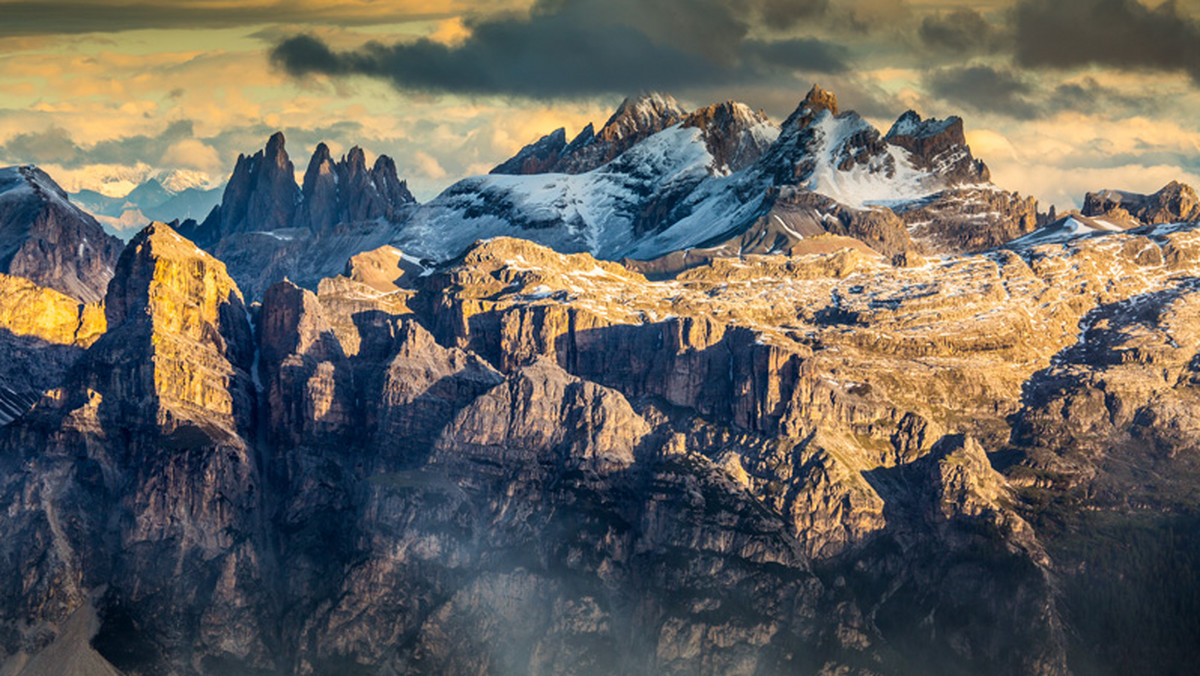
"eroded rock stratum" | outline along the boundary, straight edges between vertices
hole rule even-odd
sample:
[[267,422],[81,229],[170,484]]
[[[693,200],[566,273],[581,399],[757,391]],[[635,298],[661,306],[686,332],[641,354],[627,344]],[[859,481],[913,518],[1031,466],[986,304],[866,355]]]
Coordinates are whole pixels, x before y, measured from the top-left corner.
[[432,272],[405,271],[394,248],[362,256],[313,291],[280,281],[249,307],[223,264],[163,224],[155,224],[129,242],[102,303],[87,305],[12,277],[0,315],[9,334],[57,349],[62,367],[32,374],[0,435],[0,562],[15,574],[0,578],[0,670],[10,673],[230,674],[556,673],[948,673],[1063,674],[1075,668],[1087,633],[1072,596],[1089,555],[1072,544],[1081,520],[1099,514],[1118,519],[1182,515],[1197,505],[1197,355],[1200,351],[1200,230],[1171,224],[961,256],[888,259],[836,236],[811,238],[809,253],[718,258],[661,282],[587,254],[564,255],[520,239],[492,238]]

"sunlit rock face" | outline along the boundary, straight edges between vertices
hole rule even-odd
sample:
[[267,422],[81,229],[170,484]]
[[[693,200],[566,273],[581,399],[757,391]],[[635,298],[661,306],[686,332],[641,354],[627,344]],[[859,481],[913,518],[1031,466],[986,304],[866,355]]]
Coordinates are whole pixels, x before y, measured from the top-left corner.
[[[1128,674],[1189,665],[1190,607],[1159,602],[1163,591],[1194,593],[1192,513],[1200,504],[1200,419],[1194,414],[1200,341],[1200,235],[1182,185],[1148,196],[1097,192],[1088,213],[1040,220],[1031,202],[988,186],[986,168],[966,151],[960,121],[903,116],[885,136],[816,87],[773,135],[763,117],[733,102],[688,113],[661,96],[628,102],[594,140],[576,145],[554,135],[490,181],[569,181],[621,174],[652,149],[685,150],[691,178],[748,186],[776,179],[738,233],[652,260],[615,262],[586,250],[503,236],[470,241],[440,263],[340,222],[361,216],[381,227],[407,201],[386,162],[368,170],[361,150],[336,161],[319,147],[303,188],[287,192],[282,137],[243,164],[231,217],[213,255],[167,224],[150,224],[117,258],[103,299],[87,303],[17,275],[0,278],[0,561],[16,574],[0,578],[0,673],[123,674],[894,673],[1069,674],[1109,664]],[[297,282],[253,274],[254,304],[231,271],[282,265],[236,243],[264,237],[286,243],[291,230],[245,230],[278,206],[330,255]],[[883,209],[866,203],[898,177],[929,191]],[[1147,632],[1114,637],[1103,628],[1140,616]],[[584,163],[576,173],[540,174],[552,157]],[[980,228],[961,226],[977,213],[1015,214]],[[641,220],[638,243],[667,234]]]
[[83,304],[73,298],[20,277],[0,275],[0,352],[5,356],[0,371],[0,425],[7,424],[28,410],[40,397],[43,392],[58,385],[86,347],[95,341],[104,331],[106,326],[103,308],[98,303]]
[[1090,192],[1085,195],[1081,215],[1102,219],[1124,228],[1171,223],[1193,222],[1200,219],[1200,199],[1193,188],[1175,180],[1156,192],[1148,195],[1117,190]]

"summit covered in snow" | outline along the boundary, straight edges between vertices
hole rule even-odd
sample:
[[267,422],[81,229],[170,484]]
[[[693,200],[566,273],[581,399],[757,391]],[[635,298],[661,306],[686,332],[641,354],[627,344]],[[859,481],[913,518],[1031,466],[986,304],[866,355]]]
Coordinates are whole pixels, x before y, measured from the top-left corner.
[[392,243],[414,255],[439,261],[456,256],[476,239],[500,235],[527,238],[566,252],[587,252],[602,258],[655,259],[682,250],[715,248],[733,253],[786,251],[805,237],[826,232],[859,238],[888,256],[910,250],[940,251],[995,246],[1035,227],[1035,204],[991,186],[986,166],[969,153],[960,119],[924,120],[910,110],[885,135],[853,111],[839,111],[836,96],[815,86],[781,126],[737,101],[721,103],[688,113],[671,97],[653,93],[625,100],[597,134],[589,126],[570,142],[561,128],[529,145],[488,175],[462,180],[412,214]]

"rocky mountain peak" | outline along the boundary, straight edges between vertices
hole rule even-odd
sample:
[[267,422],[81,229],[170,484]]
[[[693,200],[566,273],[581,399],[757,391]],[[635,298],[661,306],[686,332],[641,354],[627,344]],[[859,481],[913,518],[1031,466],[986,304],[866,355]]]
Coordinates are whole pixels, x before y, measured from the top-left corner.
[[416,200],[398,177],[394,161],[385,155],[379,156],[372,168],[368,170],[365,153],[361,147],[353,146],[339,162],[333,160],[325,144],[320,144],[314,154],[305,176],[300,196],[301,204],[296,217],[294,227],[304,227],[314,233],[329,233],[342,223],[359,223],[381,219],[394,220],[406,206],[414,204]]
[[1200,199],[1194,189],[1178,181],[1172,181],[1153,194],[1143,194],[1126,191],[1110,190],[1090,192],[1085,195],[1081,213],[1085,216],[1104,219],[1127,227],[1168,223],[1190,222],[1200,220]]
[[221,204],[212,211],[201,226],[193,228],[187,234],[207,246],[235,233],[275,230],[290,227],[300,199],[300,191],[294,180],[294,167],[287,153],[282,132],[276,132],[269,139],[265,149],[251,156],[239,155],[232,174],[223,194]]
[[[283,276],[270,265],[294,270],[297,266],[281,248],[301,248],[314,237],[344,238],[332,246],[355,247],[358,239],[344,237],[346,229],[338,226],[361,226],[356,237],[375,225],[402,220],[416,202],[406,183],[398,177],[395,161],[381,154],[369,168],[364,150],[356,145],[337,161],[326,143],[318,143],[309,161],[300,186],[296,184],[293,165],[288,158],[282,133],[272,134],[265,149],[250,157],[240,156],[220,203],[200,225],[190,220],[179,227],[181,234],[230,261],[231,268],[250,294],[257,295]],[[386,241],[386,233],[372,233],[370,243],[376,246]],[[344,259],[329,265],[326,274],[336,274]]]
[[[252,396],[249,373],[255,352],[249,316],[239,289],[226,272],[225,265],[163,223],[151,223],[129,242],[119,261],[104,302],[108,330],[89,354],[89,387],[100,392],[120,396],[121,415],[156,426],[168,434],[184,426],[199,424],[214,443],[231,443],[250,421]],[[156,402],[156,406],[145,407],[145,402]]]
[[277,131],[269,138],[265,148],[265,158],[270,162],[279,167],[290,166],[290,161],[285,146],[286,142],[285,137],[282,131]]
[[[106,317],[110,327],[118,327],[130,321],[150,320],[161,330],[181,335],[196,341],[220,341],[208,331],[208,326],[236,320],[246,321],[242,295],[228,274],[224,264],[180,235],[166,223],[151,223],[130,240],[119,260],[114,281],[109,287],[105,300]],[[224,306],[231,306],[243,316],[222,316]]]
[[0,168],[0,272],[24,278],[87,302],[97,301],[102,297],[121,249],[121,241],[107,234],[96,220],[71,202],[66,193],[50,176],[36,166]]
[[836,115],[839,111],[837,98],[835,94],[824,89],[819,84],[814,83],[804,99],[803,104],[813,110],[827,109]]
[[624,100],[596,136],[602,141],[613,142],[630,137],[644,138],[682,120],[688,114],[674,98],[668,95],[651,92],[635,97],[629,97]]
[[761,111],[757,112],[744,103],[729,100],[698,109],[687,115],[682,122],[683,127],[709,128],[715,125],[719,128],[744,127],[767,122],[769,118]]
[[559,160],[567,146],[565,128],[560,127],[537,141],[522,148],[516,155],[493,169],[488,173],[497,174],[524,175],[542,173],[552,170],[555,165]]
[[69,200],[68,195],[48,174],[35,165],[25,165],[0,169],[0,194],[15,193],[23,189],[33,193],[43,199],[54,199]]
[[574,174],[590,171],[607,163],[647,138],[682,121],[687,113],[674,98],[668,95],[650,93],[635,97],[626,98],[598,133],[590,124],[561,152],[559,161],[553,164],[550,171]]
[[347,154],[345,162],[351,173],[366,171],[366,162],[365,153],[362,148],[358,146],[353,146]]
[[320,142],[316,147],[309,163],[305,181],[307,184],[307,175],[312,172],[314,168],[319,167],[327,163],[332,164],[332,157],[330,149],[324,142]]
[[924,121],[916,111],[910,110],[900,116],[885,136],[886,143],[909,150],[915,167],[941,175],[953,184],[982,183],[990,180],[990,172],[982,161],[974,159],[966,142],[962,118],[954,116],[941,120],[931,118]]
[[957,116],[952,116],[943,120],[932,119],[922,120],[920,114],[910,109],[901,115],[886,134],[888,140],[903,138],[922,139],[938,136],[945,136],[948,142],[962,145],[966,143],[962,120]]
[[827,110],[834,116],[839,114],[838,102],[835,94],[821,88],[818,84],[814,83],[812,87],[796,109],[783,124],[785,128],[798,124],[805,126],[813,120],[822,112]]
[[713,156],[713,169],[718,173],[731,173],[748,167],[758,160],[778,135],[778,130],[772,126],[764,113],[755,111],[743,103],[732,101],[726,101],[693,111],[681,123],[682,128],[700,128],[709,151]]
[[408,189],[406,181],[399,178],[396,163],[390,156],[380,155],[376,159],[370,173],[374,185],[387,206],[386,218],[390,220],[398,219],[406,208],[416,204],[417,200]]

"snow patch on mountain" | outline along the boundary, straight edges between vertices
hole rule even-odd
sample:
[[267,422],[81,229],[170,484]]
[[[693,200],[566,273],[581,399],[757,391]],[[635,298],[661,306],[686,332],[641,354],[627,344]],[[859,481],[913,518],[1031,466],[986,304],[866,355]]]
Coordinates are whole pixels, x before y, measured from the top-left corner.
[[1065,243],[1078,238],[1100,235],[1116,232],[1123,232],[1125,229],[1106,220],[1086,217],[1076,214],[1071,214],[1046,225],[1029,234],[1012,241],[1008,244],[1009,248],[1022,249],[1047,244],[1056,244]]
[[513,236],[529,239],[564,252],[589,252],[602,257],[621,257],[638,242],[634,227],[637,206],[654,191],[670,191],[674,186],[689,187],[706,178],[713,158],[704,145],[700,130],[676,125],[644,140],[613,161],[597,169],[579,174],[489,175],[463,180],[417,211],[393,242],[396,247],[424,258],[443,260],[456,256],[477,239],[500,236]]
[[871,157],[865,162],[856,162],[848,169],[843,169],[842,165],[855,158],[851,141],[857,136],[874,132],[874,127],[857,115],[833,115],[827,111],[820,114],[813,126],[819,138],[814,150],[816,165],[807,188],[853,208],[862,209],[872,205],[887,205],[911,201],[929,195],[942,187],[936,175],[915,169],[906,150],[886,144],[884,153]]

